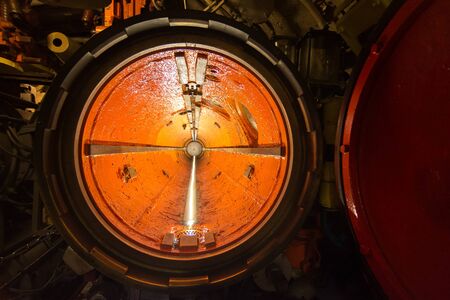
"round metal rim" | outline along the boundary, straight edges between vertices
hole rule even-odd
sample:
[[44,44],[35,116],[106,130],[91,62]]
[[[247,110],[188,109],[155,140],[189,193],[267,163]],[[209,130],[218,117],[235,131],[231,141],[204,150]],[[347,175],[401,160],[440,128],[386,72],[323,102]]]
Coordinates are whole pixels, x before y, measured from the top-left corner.
[[[74,158],[78,184],[79,184],[85,200],[92,212],[103,226],[117,239],[142,253],[160,258],[174,260],[200,260],[203,258],[215,256],[236,248],[256,234],[267,222],[278,208],[280,202],[283,201],[287,186],[291,175],[293,160],[293,154],[289,155],[289,161],[287,165],[287,171],[283,180],[283,185],[279,193],[273,206],[254,228],[246,233],[237,243],[233,241],[221,247],[215,249],[210,252],[206,251],[199,255],[192,256],[192,254],[185,256],[164,255],[163,252],[158,252],[135,241],[131,241],[125,237],[106,220],[101,215],[97,210],[95,205],[92,201],[80,168],[80,160],[81,146],[79,138],[75,141],[74,148]],[[251,66],[237,56],[227,51],[203,44],[197,43],[193,44],[185,43],[172,43],[150,48],[146,50],[134,54],[108,72],[96,86],[85,103],[76,128],[76,138],[80,136],[86,116],[95,97],[106,83],[120,70],[134,61],[150,53],[173,48],[190,47],[199,48],[221,54],[234,60],[252,72],[261,81],[271,94],[275,100],[283,119],[289,143],[289,149],[293,149],[292,142],[293,138],[290,125],[287,121],[287,115],[279,97],[264,77]]]
[[[218,15],[209,15],[195,12],[183,13],[179,12],[168,16],[164,13],[155,13],[151,16],[136,17],[105,31],[105,34],[97,35],[67,63],[65,68],[57,77],[47,95],[48,100],[44,102],[34,142],[37,149],[34,156],[35,168],[43,175],[39,177],[39,183],[42,189],[43,200],[50,212],[55,218],[55,222],[69,243],[84,258],[112,278],[141,286],[182,292],[186,286],[216,286],[235,282],[260,267],[277,253],[279,249],[286,246],[289,238],[293,237],[294,230],[301,224],[305,214],[311,207],[319,186],[319,176],[322,163],[322,143],[318,116],[308,90],[302,90],[303,84],[296,74],[295,70],[274,46],[266,42],[259,33]],[[309,160],[305,159],[304,170],[293,170],[304,175],[299,188],[291,185],[287,191],[291,196],[294,189],[298,195],[297,202],[292,205],[293,210],[281,215],[281,222],[270,222],[278,231],[278,237],[269,241],[251,240],[239,247],[246,260],[237,260],[231,256],[232,261],[220,261],[220,270],[212,265],[210,261],[205,260],[209,267],[209,272],[198,274],[210,276],[204,282],[195,277],[182,277],[184,282],[172,283],[172,277],[167,274],[168,270],[156,269],[138,263],[139,255],[131,257],[123,257],[113,249],[105,249],[97,238],[96,233],[87,228],[72,206],[66,206],[64,195],[68,196],[65,183],[57,178],[63,170],[53,158],[61,154],[54,144],[59,143],[60,128],[62,121],[62,111],[69,94],[74,90],[74,80],[79,77],[82,71],[123,41],[159,30],[166,30],[173,26],[181,26],[185,28],[208,28],[214,32],[230,37],[257,55],[265,58],[265,64],[272,66],[271,71],[287,80],[276,85],[286,89],[284,93],[296,109],[294,117],[299,119],[299,125],[306,130],[301,136],[296,136],[296,140],[302,139],[301,147]],[[162,271],[166,277],[160,277],[156,274]],[[284,225],[284,231],[280,231],[280,225]],[[250,251],[255,247],[259,247],[254,252]],[[190,276],[181,273],[177,276]]]

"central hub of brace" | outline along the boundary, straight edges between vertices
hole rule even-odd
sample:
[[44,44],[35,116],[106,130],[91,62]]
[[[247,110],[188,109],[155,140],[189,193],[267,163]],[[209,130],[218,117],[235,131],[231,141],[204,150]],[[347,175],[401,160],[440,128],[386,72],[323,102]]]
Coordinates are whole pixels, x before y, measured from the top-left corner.
[[196,156],[196,157],[200,156],[203,152],[203,146],[200,142],[192,140],[186,144],[186,152],[189,156],[193,157]]

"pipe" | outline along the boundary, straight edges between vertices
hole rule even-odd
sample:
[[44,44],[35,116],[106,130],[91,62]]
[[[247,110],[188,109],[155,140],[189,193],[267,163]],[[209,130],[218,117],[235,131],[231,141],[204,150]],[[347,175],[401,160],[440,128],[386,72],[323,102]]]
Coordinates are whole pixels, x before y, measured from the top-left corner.
[[211,11],[213,13],[217,11],[225,2],[225,0],[223,0],[219,2]]
[[323,29],[326,25],[327,24],[326,22],[320,13],[311,0],[299,0],[300,2],[307,10],[312,16],[315,20],[319,26],[320,29]]

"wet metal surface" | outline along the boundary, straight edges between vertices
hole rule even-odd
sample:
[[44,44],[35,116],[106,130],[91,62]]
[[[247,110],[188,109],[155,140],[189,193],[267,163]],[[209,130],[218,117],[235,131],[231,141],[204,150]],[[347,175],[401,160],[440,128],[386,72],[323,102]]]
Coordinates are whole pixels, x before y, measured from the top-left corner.
[[[289,150],[284,121],[275,101],[267,89],[255,75],[234,61],[220,54],[191,48],[178,48],[150,54],[135,61],[119,71],[101,88],[88,113],[83,130],[82,169],[87,188],[98,211],[116,230],[132,241],[156,251],[162,251],[176,255],[207,252],[237,242],[262,221],[276,203],[286,175]],[[196,80],[201,86],[201,95],[189,103],[183,97],[183,85]],[[197,130],[197,137],[203,148],[200,156],[196,148],[189,156],[186,148],[189,142],[193,140],[191,130],[192,123]],[[189,119],[188,112],[192,113],[193,106],[201,110],[197,122],[193,113]],[[118,176],[118,169],[124,174],[124,165],[133,174]],[[184,237],[195,235],[196,239]]]

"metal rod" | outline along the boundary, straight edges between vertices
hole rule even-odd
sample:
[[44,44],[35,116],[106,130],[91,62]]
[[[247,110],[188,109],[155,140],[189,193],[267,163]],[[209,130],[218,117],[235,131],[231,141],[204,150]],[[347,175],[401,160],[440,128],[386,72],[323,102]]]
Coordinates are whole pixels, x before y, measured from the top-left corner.
[[193,140],[196,141],[198,137],[198,132],[200,120],[201,112],[201,107],[196,105],[195,105],[193,110],[194,114],[193,132]]
[[[209,4],[202,10],[206,12],[207,11],[216,4],[216,1],[213,1],[209,3]],[[206,2],[210,2],[207,0],[206,0]]]
[[217,11],[225,2],[225,0],[223,0],[219,2],[211,11],[213,13]]
[[189,180],[186,200],[185,209],[183,220],[184,225],[190,227],[197,223],[197,198],[196,175],[196,163],[197,157],[193,155],[192,160],[191,172]]
[[118,144],[109,144],[93,143],[91,144],[87,144],[86,151],[85,155],[92,156],[110,155],[115,154],[138,153],[147,152],[170,151],[184,151],[185,147],[162,146],[148,145],[140,145]]
[[280,146],[274,146],[272,145],[268,146],[264,146],[262,145],[258,147],[239,146],[237,147],[206,147],[203,149],[204,151],[219,152],[225,152],[245,155],[260,156],[269,156],[277,158],[281,158],[285,156],[284,147]]

